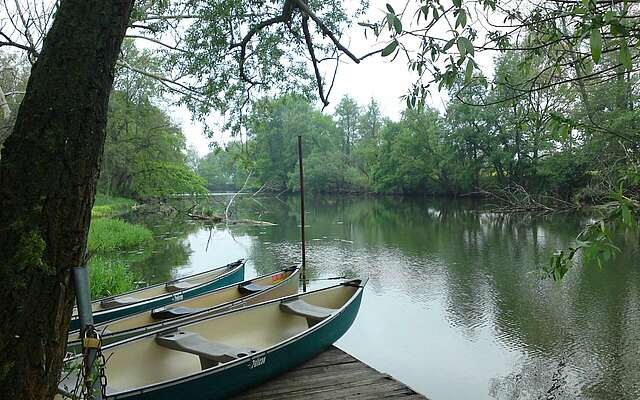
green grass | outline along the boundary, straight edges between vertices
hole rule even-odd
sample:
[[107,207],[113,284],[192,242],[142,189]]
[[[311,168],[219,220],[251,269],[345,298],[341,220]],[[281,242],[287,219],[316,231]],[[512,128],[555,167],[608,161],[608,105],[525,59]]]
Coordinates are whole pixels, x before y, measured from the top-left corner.
[[113,260],[100,256],[90,258],[89,266],[91,295],[93,300],[122,293],[134,289],[136,279],[135,275],[129,270],[129,266],[125,263]]
[[112,216],[129,209],[136,204],[134,200],[125,198],[106,196],[108,195],[97,194],[92,212],[92,218],[102,218]]
[[92,221],[90,227],[88,241],[88,248],[91,253],[106,254],[119,251],[135,249],[149,243],[154,239],[151,231],[143,226],[131,224],[121,220],[115,219],[100,218]]
[[92,212],[92,220],[89,231],[88,246],[90,253],[94,254],[89,263],[90,275],[91,297],[95,299],[119,294],[135,288],[136,275],[130,271],[129,263],[112,259],[118,252],[140,248],[151,243],[153,239],[152,232],[144,226],[131,224],[122,220],[107,218],[128,210],[135,204],[134,200],[97,194]]

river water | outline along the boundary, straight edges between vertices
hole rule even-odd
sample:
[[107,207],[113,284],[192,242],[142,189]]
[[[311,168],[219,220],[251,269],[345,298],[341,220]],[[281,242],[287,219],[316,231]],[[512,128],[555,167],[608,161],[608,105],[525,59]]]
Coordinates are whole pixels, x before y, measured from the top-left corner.
[[[323,278],[342,276],[369,278],[360,312],[350,331],[336,345],[379,370],[391,375],[432,399],[640,399],[640,267],[638,253],[628,249],[602,265],[577,265],[560,285],[541,278],[538,271],[555,250],[569,244],[586,220],[575,215],[529,216],[509,216],[480,212],[476,203],[442,199],[386,197],[381,198],[320,196],[305,198],[308,268],[312,288],[334,283]],[[150,248],[126,255],[145,282],[153,283],[198,272],[241,258],[247,258],[247,279],[298,262],[300,258],[298,197],[253,199],[248,196],[237,201],[238,218],[251,218],[274,222],[277,226],[207,226],[171,217],[145,216],[135,217],[153,230],[157,240]]]

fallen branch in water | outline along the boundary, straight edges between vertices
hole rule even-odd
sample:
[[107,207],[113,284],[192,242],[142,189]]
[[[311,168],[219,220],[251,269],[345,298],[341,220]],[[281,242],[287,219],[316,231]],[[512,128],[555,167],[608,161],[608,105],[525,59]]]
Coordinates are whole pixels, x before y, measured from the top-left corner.
[[228,204],[225,210],[225,220],[229,221],[229,214],[228,216],[229,209],[237,195],[243,191],[247,184],[252,174],[252,171],[250,171],[241,189],[233,195]]
[[580,208],[579,204],[572,203],[550,195],[532,195],[522,186],[518,184],[513,184],[502,189],[496,190],[489,190],[481,189],[469,194],[474,195],[480,195],[495,200],[498,204],[491,204],[490,207],[484,208],[483,211],[499,213],[532,213],[543,214],[555,212],[561,212],[573,210]]
[[199,206],[198,204],[194,204],[187,209],[182,209],[166,204],[143,204],[132,207],[132,211],[142,214],[148,214],[157,213],[165,215],[183,215],[192,220],[196,221],[200,221],[206,224],[219,224],[224,223],[230,225],[241,225],[239,224],[266,226],[274,226],[277,224],[271,222],[249,219],[228,219],[224,216],[214,214],[206,210],[198,210]]
[[274,226],[278,224],[269,222],[250,219],[236,219],[238,220],[228,219],[224,216],[212,215],[200,214],[198,213],[190,212],[186,214],[190,219],[195,220],[201,221],[207,223],[215,224],[224,223],[228,225],[233,225],[244,224],[249,225],[270,226]]

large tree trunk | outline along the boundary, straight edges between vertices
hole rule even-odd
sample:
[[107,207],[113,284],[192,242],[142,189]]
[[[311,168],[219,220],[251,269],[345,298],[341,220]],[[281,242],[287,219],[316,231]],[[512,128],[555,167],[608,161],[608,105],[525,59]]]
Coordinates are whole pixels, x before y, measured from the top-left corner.
[[86,240],[105,135],[107,104],[113,80],[113,70],[127,26],[133,0],[62,0],[37,62],[32,70],[24,99],[17,115],[13,133],[6,141],[0,168],[0,391],[5,399],[50,399],[55,392],[66,342],[67,332],[74,296],[70,275],[71,268],[85,261]]

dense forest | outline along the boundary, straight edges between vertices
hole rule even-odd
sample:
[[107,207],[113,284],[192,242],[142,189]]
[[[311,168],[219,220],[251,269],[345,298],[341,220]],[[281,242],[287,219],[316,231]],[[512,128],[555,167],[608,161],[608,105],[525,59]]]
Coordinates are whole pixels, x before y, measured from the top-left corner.
[[[316,98],[293,92],[257,100],[246,118],[244,139],[233,138],[199,159],[194,149],[187,149],[185,136],[167,110],[164,90],[158,80],[119,67],[109,102],[107,132],[98,189],[101,193],[139,199],[189,193],[196,194],[219,190],[239,190],[248,181],[246,187],[274,192],[296,192],[298,188],[297,161],[297,134],[304,138],[306,188],[318,192],[332,192],[458,195],[479,194],[516,187],[529,193],[580,203],[607,202],[611,192],[622,185],[627,193],[638,191],[639,95],[634,74],[622,73],[618,79],[587,85],[565,84],[515,99],[510,90],[521,81],[526,81],[533,68],[531,60],[505,53],[494,60],[495,84],[489,85],[477,75],[467,84],[460,78],[451,91],[456,94],[442,108],[429,104],[407,108],[396,122],[383,114],[376,99],[361,105],[348,95],[339,100],[333,112],[323,112],[314,106]],[[9,90],[7,104],[15,111],[28,77],[27,68],[13,53],[6,53],[1,61],[6,66],[1,85]],[[151,66],[160,62],[154,52],[137,49],[133,41],[126,39],[120,56],[130,64]]]

